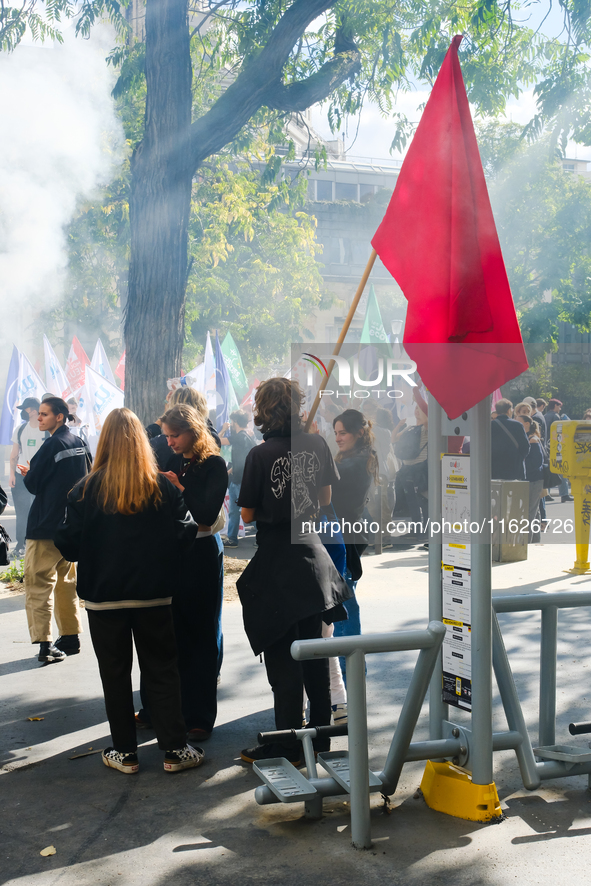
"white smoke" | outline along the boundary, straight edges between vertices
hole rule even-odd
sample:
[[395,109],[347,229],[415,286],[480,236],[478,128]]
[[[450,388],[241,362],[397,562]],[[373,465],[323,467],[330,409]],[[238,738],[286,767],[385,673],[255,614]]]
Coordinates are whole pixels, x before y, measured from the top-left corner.
[[66,226],[73,219],[79,199],[91,196],[111,178],[123,155],[124,138],[111,95],[116,73],[106,65],[105,57],[115,41],[110,28],[100,26],[94,30],[90,40],[76,38],[71,27],[64,34],[64,44],[19,46],[13,54],[0,54],[1,125],[0,130],[0,388],[2,384],[13,341],[20,347],[36,349],[39,344],[28,341],[27,329],[37,310],[46,309],[56,303],[62,293],[67,265]]

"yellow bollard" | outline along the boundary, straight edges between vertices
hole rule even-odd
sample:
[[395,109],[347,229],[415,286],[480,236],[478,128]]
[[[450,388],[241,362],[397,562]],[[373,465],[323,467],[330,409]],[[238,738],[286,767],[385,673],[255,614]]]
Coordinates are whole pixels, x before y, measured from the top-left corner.
[[570,478],[574,500],[575,522],[576,559],[573,569],[564,570],[572,574],[584,574],[591,571],[589,559],[589,543],[591,519],[591,422],[569,421],[555,421],[550,427],[550,468],[552,472]]

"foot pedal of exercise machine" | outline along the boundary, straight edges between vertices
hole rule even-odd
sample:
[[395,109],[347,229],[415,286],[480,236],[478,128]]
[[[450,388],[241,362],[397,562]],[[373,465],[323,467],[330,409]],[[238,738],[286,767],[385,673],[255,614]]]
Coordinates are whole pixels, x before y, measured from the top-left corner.
[[306,801],[316,797],[318,793],[315,787],[285,758],[279,757],[253,763],[253,769],[281,802],[285,803]]
[[[350,776],[349,751],[332,751],[317,754],[317,760],[323,767],[348,794],[350,791]],[[368,776],[370,792],[382,789],[383,784],[379,777],[372,771],[368,769]]]

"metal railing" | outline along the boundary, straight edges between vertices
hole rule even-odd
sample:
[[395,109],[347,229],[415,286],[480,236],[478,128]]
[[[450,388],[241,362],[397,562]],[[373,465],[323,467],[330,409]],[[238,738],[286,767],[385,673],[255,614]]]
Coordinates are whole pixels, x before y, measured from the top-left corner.
[[[293,659],[300,660],[346,656],[348,707],[351,826],[352,843],[355,848],[367,848],[371,847],[370,800],[365,661],[366,654],[420,650],[383,771],[379,775],[382,793],[391,794],[396,788],[403,765],[407,758],[414,730],[445,635],[445,627],[441,622],[431,621],[426,630],[397,632],[311,640],[295,641],[291,648]],[[321,796],[337,796],[343,794],[343,787],[332,778],[308,778]],[[256,801],[261,805],[277,802],[277,798],[268,787],[260,786],[255,791]],[[445,744],[445,753],[457,751],[460,742],[436,742],[437,746]],[[426,756],[410,759],[425,759],[429,756],[432,742],[421,742],[421,750]]]
[[591,774],[591,763],[566,764],[560,761],[537,762],[525,722],[497,617],[498,613],[541,611],[539,720],[539,747],[555,745],[558,614],[558,609],[574,608],[591,606],[591,591],[558,591],[556,592],[497,596],[493,598],[493,666],[510,731],[520,734],[522,740],[515,748],[524,786],[530,790],[538,789],[542,780],[575,775]]

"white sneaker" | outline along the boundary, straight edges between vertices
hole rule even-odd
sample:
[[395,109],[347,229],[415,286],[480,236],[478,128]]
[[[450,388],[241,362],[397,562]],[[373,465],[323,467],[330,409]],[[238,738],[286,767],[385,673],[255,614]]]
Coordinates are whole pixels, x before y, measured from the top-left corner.
[[136,753],[124,753],[117,751],[114,747],[109,747],[102,751],[102,758],[103,762],[107,767],[116,769],[127,774],[133,774],[139,772],[139,765]]
[[334,726],[347,724],[348,720],[347,709],[347,703],[340,703],[338,704],[332,705],[332,717],[333,724]]
[[204,759],[204,751],[200,748],[195,748],[188,744],[183,748],[165,752],[164,769],[167,772],[175,772],[190,768],[195,768],[201,765]]

